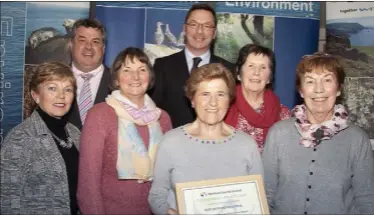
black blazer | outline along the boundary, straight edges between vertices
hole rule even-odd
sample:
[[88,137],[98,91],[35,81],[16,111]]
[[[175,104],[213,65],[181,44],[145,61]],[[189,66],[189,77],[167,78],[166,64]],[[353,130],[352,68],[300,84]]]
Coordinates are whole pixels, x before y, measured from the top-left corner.
[[[163,109],[170,115],[174,129],[175,128],[191,122],[197,118],[194,110],[191,106],[189,99],[185,95],[184,87],[186,82],[189,77],[189,72],[184,50],[180,51],[180,52],[161,58],[156,59],[154,64],[155,78],[155,84],[153,88],[149,93],[153,100],[159,108]],[[210,63],[221,63],[233,72],[234,72],[234,65],[231,63],[219,57],[212,54],[211,56]]]
[[[109,68],[105,67],[100,83],[98,89],[94,103],[95,104],[106,101],[105,100],[105,99],[110,92],[111,73]],[[77,98],[76,98],[73,103],[71,108],[68,114],[68,121],[74,125],[81,130],[82,126],[79,110],[77,102]]]

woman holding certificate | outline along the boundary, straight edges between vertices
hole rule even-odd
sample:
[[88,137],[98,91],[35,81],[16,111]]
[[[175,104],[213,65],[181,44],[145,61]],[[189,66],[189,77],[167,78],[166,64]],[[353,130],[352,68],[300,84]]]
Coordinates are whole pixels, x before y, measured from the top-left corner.
[[223,120],[235,95],[235,81],[230,71],[220,64],[208,64],[193,71],[186,84],[186,96],[190,99],[192,106],[195,110],[197,117],[195,121],[191,123],[177,128],[165,134],[164,138],[160,145],[156,160],[154,178],[148,200],[153,213],[158,214],[177,214],[177,210],[175,192],[175,184],[178,183],[250,175],[263,173],[262,162],[255,140],[245,133],[237,130],[226,124]]
[[344,79],[343,67],[336,58],[329,54],[318,54],[304,57],[298,66],[296,74],[296,84],[301,96],[304,100],[304,104],[295,107],[293,111],[295,117],[290,119],[279,122],[272,127],[268,134],[263,155],[265,177],[264,179],[271,214],[374,214],[374,159],[368,135],[359,127],[348,123],[348,114],[343,105],[336,103],[337,97],[341,95],[342,86]]

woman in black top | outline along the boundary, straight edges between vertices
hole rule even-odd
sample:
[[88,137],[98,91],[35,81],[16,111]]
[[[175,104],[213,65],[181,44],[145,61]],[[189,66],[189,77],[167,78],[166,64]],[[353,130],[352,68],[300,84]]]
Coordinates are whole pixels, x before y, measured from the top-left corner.
[[75,96],[76,82],[73,74],[70,68],[63,64],[55,62],[47,62],[38,66],[31,78],[29,95],[35,103],[36,108],[30,117],[10,131],[1,147],[1,212],[5,214],[77,214],[78,210],[76,196],[78,161],[78,151],[80,131],[74,126],[66,121],[65,116],[69,111]]

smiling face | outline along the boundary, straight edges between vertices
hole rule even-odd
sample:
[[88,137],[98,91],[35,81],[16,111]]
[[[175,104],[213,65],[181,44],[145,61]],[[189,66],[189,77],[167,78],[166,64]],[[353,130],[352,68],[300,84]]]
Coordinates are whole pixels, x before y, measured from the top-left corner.
[[71,42],[72,54],[73,62],[76,67],[83,72],[89,72],[95,69],[101,65],[103,60],[105,45],[103,40],[104,36],[102,34],[98,29],[94,28],[88,28],[81,26],[75,30],[75,36]]
[[56,80],[46,81],[40,84],[37,88],[37,92],[31,90],[32,99],[38,104],[40,108],[50,116],[56,118],[61,118],[69,111],[74,98],[74,86],[72,82],[67,79],[62,80]]
[[304,100],[307,110],[307,114],[308,120],[312,123],[319,123],[332,118],[336,99],[341,93],[339,89],[339,86],[337,78],[334,73],[325,70],[319,71],[313,70],[312,72],[308,72],[303,75],[301,79],[300,94]]
[[240,74],[238,78],[241,82],[243,87],[246,92],[250,92],[257,93],[264,92],[266,85],[270,83],[270,77],[271,73],[270,60],[267,56],[261,54],[255,55],[257,54],[249,54],[246,61],[242,66]]
[[191,13],[187,21],[184,25],[184,31],[186,39],[186,43],[185,45],[194,55],[198,56],[204,53],[209,50],[211,44],[216,35],[216,27],[214,21],[214,17],[211,12],[203,9],[199,9],[191,12]]
[[195,94],[191,103],[194,108],[197,115],[197,120],[205,124],[210,125],[214,125],[222,122],[226,114],[229,107],[229,103],[230,99],[229,94],[229,90],[224,80],[220,79],[215,79],[208,81],[204,81],[200,83]]
[[117,73],[118,75],[117,83],[119,86],[121,94],[122,94],[130,100],[135,99],[143,98],[148,87],[150,80],[150,73],[148,68],[146,64],[139,61],[136,57],[132,60],[127,58],[122,66]]

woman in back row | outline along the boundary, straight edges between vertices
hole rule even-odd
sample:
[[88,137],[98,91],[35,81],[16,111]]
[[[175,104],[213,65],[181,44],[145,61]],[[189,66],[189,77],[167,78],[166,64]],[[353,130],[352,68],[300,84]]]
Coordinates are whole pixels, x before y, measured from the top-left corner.
[[236,101],[231,107],[226,117],[225,122],[239,130],[245,132],[251,136],[256,140],[259,150],[262,154],[267,133],[270,127],[278,121],[281,120],[290,118],[290,112],[288,108],[280,103],[279,99],[271,89],[275,70],[275,55],[271,49],[257,45],[249,44],[241,48],[238,59],[236,64],[237,68],[237,78],[242,83],[236,86]]

